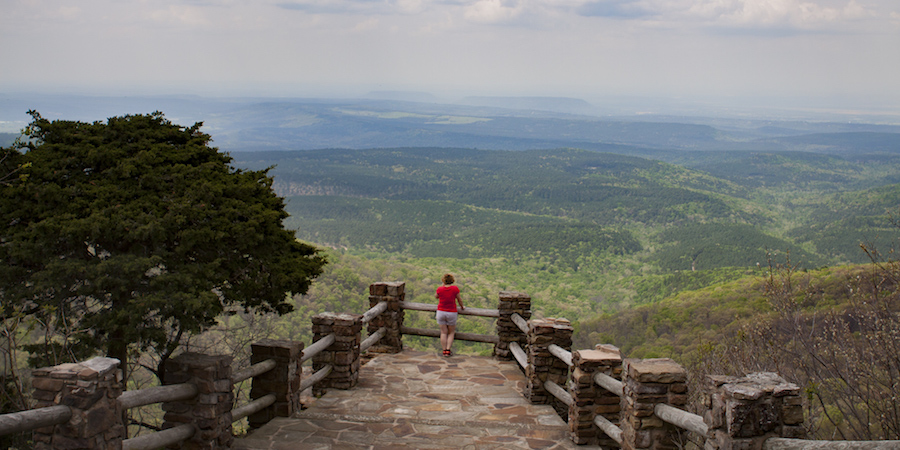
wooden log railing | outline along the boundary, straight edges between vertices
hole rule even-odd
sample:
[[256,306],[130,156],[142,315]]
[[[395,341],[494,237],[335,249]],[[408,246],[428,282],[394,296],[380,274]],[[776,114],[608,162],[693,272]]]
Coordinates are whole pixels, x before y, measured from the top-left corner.
[[123,392],[118,400],[120,407],[124,410],[163,402],[190,399],[197,395],[199,391],[196,385],[187,383],[181,384],[167,385]]
[[[683,410],[663,403],[654,405],[654,414],[663,421],[698,434],[705,437],[708,432],[708,428],[701,416]],[[624,383],[602,373],[597,373],[592,377],[595,384],[620,397],[624,397]],[[621,444],[622,434],[622,429],[598,414],[594,419],[594,423],[608,436]]]
[[[456,340],[497,344],[500,338],[495,335],[488,335],[469,333],[456,332],[455,335]],[[414,335],[427,337],[440,338],[440,330],[406,327],[405,326],[401,328],[402,333],[406,335]]]
[[247,380],[253,377],[258,376],[275,368],[277,363],[273,359],[269,359],[255,364],[243,370],[236,372],[233,376],[233,383],[236,384]]
[[573,365],[572,358],[572,353],[555,344],[549,344],[548,349],[552,355],[556,357],[570,367],[574,366]]
[[[544,388],[556,398],[568,406],[571,406],[576,402],[570,393],[553,381],[548,380],[544,382]],[[565,363],[570,367],[573,365],[571,352],[564,349],[558,345],[554,344],[549,344],[547,348],[551,355]]]
[[[124,392],[119,398],[119,405],[125,410],[136,407],[159,403],[191,399],[199,393],[198,387],[190,382],[181,384],[160,386],[144,389]],[[149,450],[174,445],[192,438],[197,430],[193,424],[188,423],[164,430],[121,441],[123,450]],[[273,404],[276,400],[275,394],[270,394],[240,407],[232,409],[232,421],[236,422]],[[257,363],[232,375],[232,385],[245,381],[253,377],[261,375],[275,368],[277,363],[271,359]]]
[[[385,327],[381,327],[360,343],[360,352],[365,352],[370,348],[377,343],[386,335],[387,330]],[[387,310],[388,302],[382,301],[369,309],[363,316],[361,320],[363,324],[367,324]]]
[[375,344],[383,338],[386,333],[386,328],[382,327],[377,330],[377,331],[361,342],[360,347],[360,351],[363,352],[367,351],[371,346]]
[[529,365],[527,355],[518,343],[519,342],[510,342],[509,346],[514,358],[520,366],[522,368],[523,372],[527,372],[528,366]]
[[[467,307],[458,311],[458,315],[465,315],[486,317],[499,318],[499,310],[495,309],[486,309],[471,307]],[[409,302],[404,301],[399,303],[403,309],[412,310],[431,312],[437,312],[437,305],[421,303]]]
[[[499,343],[499,336],[495,335],[455,332],[455,340],[495,344]],[[482,317],[499,318],[499,310],[468,307],[458,311],[458,315],[478,316]],[[400,333],[405,334],[436,338],[439,338],[441,334],[439,330],[408,327],[402,325]],[[430,312],[437,312],[437,305],[402,301],[400,303],[401,309]]]
[[562,402],[568,406],[572,406],[574,403],[574,398],[568,392],[553,381],[548,380],[544,382],[544,388],[555,397]]
[[371,308],[365,313],[361,319],[362,323],[366,324],[372,321],[376,317],[383,313],[388,307],[388,303],[383,301]]
[[333,344],[336,340],[336,336],[332,333],[321,339],[315,342],[305,349],[300,361],[302,365],[302,363],[312,358]]
[[679,427],[698,434],[705,437],[709,431],[701,416],[689,412],[663,403],[655,405],[654,410],[657,417],[666,422]]
[[326,377],[331,373],[333,369],[333,365],[327,365],[320,369],[312,375],[302,380],[301,383],[300,392],[305,390],[324,379]]
[[[0,415],[0,435],[24,432],[65,423],[72,419],[73,409],[65,405],[57,405],[8,414]],[[189,400],[197,396],[200,391],[197,385],[190,383],[179,383],[123,392],[114,401],[117,405],[117,409],[123,411],[138,407],[160,403]],[[164,430],[128,439],[121,439],[122,449],[129,450],[153,449],[177,444],[193,437],[197,428],[190,422]],[[245,405],[232,410],[232,420],[236,421],[267,407],[275,402],[277,396],[270,394]],[[275,361],[270,359],[256,364],[246,369],[235,373],[231,380],[233,385],[270,371],[276,366]]]
[[510,317],[513,323],[520,329],[523,334],[528,334],[528,325],[526,320],[522,316],[517,313],[513,313]]
[[68,422],[72,416],[72,411],[70,407],[63,405],[58,405],[17,412],[0,415],[0,436],[10,434],[34,430],[38,428],[52,426]]

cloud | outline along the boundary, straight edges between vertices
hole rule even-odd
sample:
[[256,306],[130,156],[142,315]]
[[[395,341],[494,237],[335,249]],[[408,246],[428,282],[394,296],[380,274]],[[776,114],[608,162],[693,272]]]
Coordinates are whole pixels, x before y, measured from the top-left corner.
[[601,0],[586,2],[575,9],[577,15],[589,17],[603,17],[629,19],[644,17],[652,15],[656,15],[656,13],[647,9],[639,2],[632,0]]
[[154,10],[149,15],[153,20],[167,24],[182,25],[192,27],[200,27],[209,25],[210,23],[206,14],[199,7],[184,5],[171,5],[166,8]]
[[510,20],[522,13],[522,5],[518,2],[511,2],[508,0],[505,3],[500,0],[478,0],[465,8],[464,17],[468,20],[481,23],[492,23],[505,22]]
[[298,0],[294,1],[277,3],[278,8],[315,14],[353,15],[362,14],[371,15],[414,14],[422,12],[426,5],[422,0],[396,0],[384,1],[362,0]]
[[658,26],[697,25],[717,29],[735,28],[740,29],[777,29],[803,31],[818,31],[830,29],[846,28],[849,24],[876,17],[875,7],[887,4],[876,0],[870,0],[864,5],[856,0],[587,0],[573,8],[575,14],[585,17],[597,17],[618,20],[636,20],[651,21]]

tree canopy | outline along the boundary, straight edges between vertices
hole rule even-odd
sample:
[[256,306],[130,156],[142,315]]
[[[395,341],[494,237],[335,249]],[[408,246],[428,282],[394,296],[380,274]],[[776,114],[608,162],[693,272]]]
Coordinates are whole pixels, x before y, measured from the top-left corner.
[[292,231],[285,229],[282,222],[287,216],[283,200],[274,193],[268,170],[244,171],[230,167],[231,157],[210,146],[211,136],[200,131],[201,123],[186,128],[172,123],[159,112],[110,118],[105,122],[50,121],[30,110],[33,120],[13,147],[5,150],[21,169],[20,181],[0,186],[0,294],[4,316],[27,309],[41,323],[59,332],[45,350],[67,352],[70,358],[44,358],[44,363],[81,357],[105,348],[108,355],[126,361],[129,348],[154,348],[165,358],[173,352],[182,336],[210,327],[221,313],[233,308],[282,314],[292,311],[289,294],[306,292],[327,261],[317,248],[296,240]]

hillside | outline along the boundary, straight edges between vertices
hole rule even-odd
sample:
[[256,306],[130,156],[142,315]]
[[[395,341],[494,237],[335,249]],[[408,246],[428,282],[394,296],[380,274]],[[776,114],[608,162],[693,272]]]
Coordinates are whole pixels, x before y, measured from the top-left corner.
[[[570,149],[511,152],[436,148],[234,153],[237,165],[254,169],[274,165],[275,189],[287,198],[291,226],[297,228],[301,238],[341,248],[404,253],[410,256],[441,256],[457,258],[520,257],[526,253],[561,254],[570,268],[581,254],[632,254],[643,250],[641,261],[664,271],[749,266],[764,260],[766,250],[791,252],[799,263],[810,267],[861,260],[858,243],[895,236],[887,227],[892,205],[899,204],[900,191],[891,185],[863,190],[852,189],[878,183],[874,173],[900,172],[889,160],[877,169],[835,157],[797,153],[755,155],[756,165],[776,167],[783,172],[762,186],[739,173],[719,178],[736,166],[751,171],[753,166],[727,152],[718,158],[704,153],[704,171],[637,157]],[[522,248],[517,250],[503,235],[514,231]]]

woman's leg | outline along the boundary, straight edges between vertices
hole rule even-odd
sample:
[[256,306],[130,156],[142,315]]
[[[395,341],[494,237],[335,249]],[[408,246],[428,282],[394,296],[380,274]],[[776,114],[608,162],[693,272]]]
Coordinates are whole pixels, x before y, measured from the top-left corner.
[[454,325],[447,325],[447,334],[446,345],[445,349],[450,351],[455,337],[455,332],[456,326]]
[[449,330],[450,326],[448,325],[441,324],[440,327],[441,332],[440,339],[442,350],[447,350],[450,348],[450,344],[448,344],[448,336],[450,332]]

